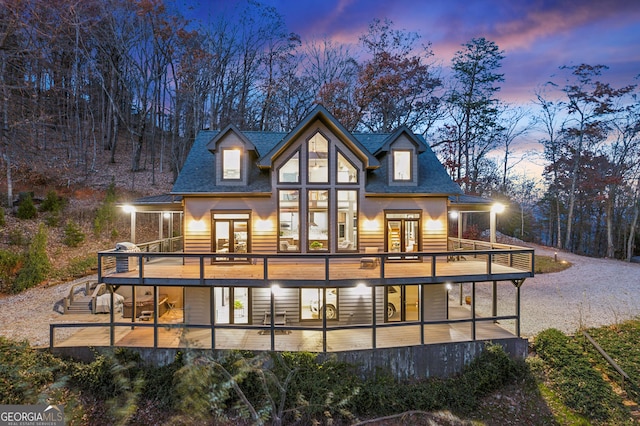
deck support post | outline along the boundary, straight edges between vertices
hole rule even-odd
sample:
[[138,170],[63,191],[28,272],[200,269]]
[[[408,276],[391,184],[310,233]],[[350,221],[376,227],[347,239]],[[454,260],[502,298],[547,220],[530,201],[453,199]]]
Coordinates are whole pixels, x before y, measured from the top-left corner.
[[377,286],[373,285],[371,286],[372,292],[371,296],[372,298],[372,314],[373,312],[372,321],[372,348],[376,350],[376,343],[377,337],[376,332],[377,328],[377,324],[376,301],[376,287]]
[[497,282],[495,279],[492,283],[492,316],[497,316]]

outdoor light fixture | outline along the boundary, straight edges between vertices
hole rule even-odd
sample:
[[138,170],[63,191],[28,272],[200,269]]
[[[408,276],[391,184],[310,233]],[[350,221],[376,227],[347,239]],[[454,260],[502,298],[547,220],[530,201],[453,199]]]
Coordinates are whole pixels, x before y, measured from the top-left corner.
[[267,219],[258,219],[256,222],[256,230],[259,231],[269,231],[273,229],[273,223],[271,220]]
[[499,214],[504,212],[505,208],[506,207],[502,204],[500,203],[496,203],[491,207],[491,211],[494,213],[498,213]]
[[171,217],[171,213],[167,212],[165,212],[164,211],[163,216],[165,219],[169,219]]
[[376,220],[374,219],[367,219],[363,221],[363,229],[367,231],[374,231],[378,229],[378,224]]
[[200,232],[205,231],[206,228],[203,220],[193,220],[189,222],[188,226],[188,230],[192,232]]
[[278,296],[282,294],[282,290],[280,286],[277,284],[273,284],[271,287],[271,292],[274,296]]
[[452,219],[457,219],[459,215],[458,211],[457,211],[454,210],[449,212],[449,217]]
[[363,283],[358,283],[355,289],[355,293],[358,295],[364,295],[368,294],[369,287],[367,286]]
[[450,283],[446,283],[446,289],[447,291],[451,291],[452,289],[452,284]]
[[426,222],[426,229],[429,231],[438,231],[443,229],[443,225],[441,221],[440,220],[428,219]]
[[127,213],[134,213],[136,210],[134,206],[130,205],[127,204],[122,206],[123,211]]

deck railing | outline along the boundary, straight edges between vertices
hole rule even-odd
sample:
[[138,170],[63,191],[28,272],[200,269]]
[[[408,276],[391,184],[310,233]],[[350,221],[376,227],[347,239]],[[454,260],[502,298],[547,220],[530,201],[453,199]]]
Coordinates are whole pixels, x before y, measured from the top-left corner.
[[[217,284],[248,286],[264,286],[275,280],[298,287],[303,280],[302,286],[352,286],[364,280],[373,285],[407,284],[417,280],[422,283],[463,282],[519,279],[533,276],[534,266],[534,249],[468,240],[451,239],[449,251],[437,252],[393,253],[276,253],[272,254],[250,253],[189,253],[105,251],[98,253],[99,279],[115,284],[162,285],[169,281],[180,281],[187,285],[198,285],[205,286]],[[118,264],[125,265],[118,270]],[[167,265],[173,265],[168,271]]]

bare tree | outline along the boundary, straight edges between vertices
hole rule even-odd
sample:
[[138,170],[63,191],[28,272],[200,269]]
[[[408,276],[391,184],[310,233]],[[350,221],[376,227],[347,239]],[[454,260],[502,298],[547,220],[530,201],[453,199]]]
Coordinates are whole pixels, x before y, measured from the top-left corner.
[[566,235],[564,247],[568,249],[572,249],[572,229],[579,169],[581,165],[581,155],[588,144],[593,144],[598,141],[602,141],[606,135],[606,121],[612,113],[616,111],[614,104],[616,99],[630,92],[634,88],[630,86],[619,89],[614,89],[608,84],[596,80],[607,67],[603,65],[594,65],[583,64],[581,65],[561,68],[571,71],[573,81],[569,81],[562,89],[567,98],[567,112],[571,119],[566,129],[574,143],[575,154],[571,172],[571,186],[569,192],[569,203],[567,215]]

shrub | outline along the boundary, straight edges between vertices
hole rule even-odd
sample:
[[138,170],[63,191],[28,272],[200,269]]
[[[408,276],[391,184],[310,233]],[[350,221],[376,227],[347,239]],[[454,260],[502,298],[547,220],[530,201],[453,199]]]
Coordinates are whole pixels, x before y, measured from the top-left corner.
[[0,253],[0,292],[7,293],[12,292],[16,277],[24,262],[24,256],[22,253],[18,253],[14,251],[2,250]]
[[42,212],[48,212],[52,213],[57,214],[61,213],[64,208],[66,204],[66,200],[58,195],[54,190],[50,190],[41,204],[39,210]]
[[0,208],[0,226],[4,226],[6,224],[5,209],[1,207]]
[[22,230],[16,228],[9,231],[8,240],[9,245],[16,246],[25,247],[28,243],[28,241],[24,234]]
[[107,189],[105,199],[102,204],[97,210],[93,229],[95,235],[100,235],[107,227],[113,227],[116,217],[116,211],[115,200],[116,202],[115,184],[111,183]]
[[16,214],[19,219],[27,220],[28,219],[34,219],[37,215],[37,210],[33,202],[31,194],[26,193],[19,206]]
[[82,244],[85,240],[85,235],[77,224],[74,221],[70,220],[65,223],[63,243],[70,247],[77,247]]
[[0,336],[0,358],[2,362],[0,369],[0,404],[34,404],[39,403],[48,387],[56,380],[62,380],[65,364],[59,359],[46,352],[34,350],[25,342],[14,342]]
[[45,280],[51,268],[51,265],[46,252],[47,236],[45,227],[41,224],[28,249],[25,259],[24,267],[19,272],[15,283],[14,290],[15,293],[19,292],[36,285]]

